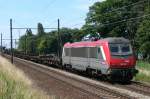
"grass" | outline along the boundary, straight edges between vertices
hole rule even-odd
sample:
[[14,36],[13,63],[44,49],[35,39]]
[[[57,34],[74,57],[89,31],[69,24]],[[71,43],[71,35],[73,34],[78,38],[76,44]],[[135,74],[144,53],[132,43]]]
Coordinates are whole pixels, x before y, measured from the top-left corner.
[[146,82],[150,84],[150,63],[143,61],[137,61],[137,68],[139,71],[139,72],[134,79],[137,81]]
[[47,95],[43,92],[32,87],[32,81],[27,78],[24,73],[9,62],[5,59],[0,56],[0,99],[55,99],[55,97],[53,96],[49,96]]

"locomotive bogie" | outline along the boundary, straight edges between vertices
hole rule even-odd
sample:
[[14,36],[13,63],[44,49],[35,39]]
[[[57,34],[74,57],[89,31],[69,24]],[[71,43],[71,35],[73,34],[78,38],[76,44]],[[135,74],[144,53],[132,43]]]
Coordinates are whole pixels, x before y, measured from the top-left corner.
[[132,80],[132,79],[135,75],[137,72],[138,71],[134,68],[128,68],[126,69],[110,69],[109,72],[109,76],[111,80],[120,81],[128,81]]

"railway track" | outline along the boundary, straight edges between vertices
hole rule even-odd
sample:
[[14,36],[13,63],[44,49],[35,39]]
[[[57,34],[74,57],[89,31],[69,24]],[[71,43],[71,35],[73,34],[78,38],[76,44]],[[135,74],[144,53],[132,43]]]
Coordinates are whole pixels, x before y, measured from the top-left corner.
[[[82,80],[77,79],[64,75],[62,75],[62,74],[55,71],[49,71],[49,69],[40,67],[41,66],[36,67],[38,66],[34,66],[30,67],[33,68],[43,73],[45,73],[50,76],[58,80],[60,80],[71,85],[76,88],[83,91],[84,92],[97,97],[102,98],[110,98],[117,99],[115,98],[124,99],[129,99],[131,98],[132,99],[136,97],[132,97],[125,94],[119,93],[118,92],[105,87],[92,84],[88,82],[86,82]],[[126,85],[118,84],[114,84],[115,87],[121,88],[133,91],[137,93],[145,95],[150,96],[150,86],[142,84],[143,83],[133,82],[130,84],[124,84]],[[105,84],[110,85],[110,83],[101,81]],[[51,76],[52,75],[54,76]]]
[[[61,81],[70,85],[78,89],[83,92],[93,96],[93,97],[97,97],[101,99],[117,99],[115,98],[120,99],[134,99],[134,97],[129,96],[125,94],[120,93],[118,92],[105,87],[92,84],[89,82],[83,81],[80,79],[75,78],[65,75],[61,75],[63,74],[56,71],[51,70],[46,68],[44,68],[39,65],[34,64],[30,65],[32,64],[28,62],[22,60],[22,65],[23,64],[29,67],[38,71],[40,72],[38,73],[43,73],[47,75],[51,78],[52,77],[58,80],[62,80]],[[15,62],[17,59],[17,61],[21,61],[21,60],[15,58]]]
[[[125,83],[117,82],[113,83],[113,84],[107,81],[96,79],[98,78],[91,78],[92,80],[99,81],[104,84],[116,86],[116,87],[125,89],[133,91],[137,93],[145,95],[150,96],[150,85],[146,84],[140,82],[132,81],[129,83]],[[82,76],[87,77],[87,76],[82,75]]]
[[[102,86],[95,85],[88,82],[83,81],[75,78],[69,77],[71,76],[62,75],[62,74],[55,71],[50,71],[46,69],[42,70],[44,69],[40,67],[38,67],[39,68],[38,70],[41,71],[41,69],[43,73],[46,73],[51,76],[53,73],[53,77],[58,80],[60,80],[66,83],[70,84],[75,87],[84,92],[88,93],[92,95],[103,99],[103,98],[107,99],[109,98],[114,99],[118,98],[119,99],[129,99],[134,97],[127,96],[126,94],[119,93],[116,91],[106,88]],[[34,68],[36,67],[32,67]],[[37,66],[36,68],[37,69]]]
[[[104,84],[116,86],[115,87],[126,89],[134,92],[148,96],[150,96],[150,85],[145,84],[140,82],[132,81],[129,83],[122,83],[118,82],[114,83],[113,84],[107,81],[101,80],[95,79],[97,78],[92,78],[92,80],[99,81]],[[149,97],[148,99],[150,99]]]
[[150,96],[150,86],[139,82],[132,81],[131,84],[121,85],[116,85],[116,86],[130,90],[134,91],[135,92],[139,93]]
[[[137,93],[145,95],[150,96],[150,85],[135,81],[131,81],[130,83],[125,83],[117,82],[113,83],[113,84],[107,81],[101,80],[96,79],[98,78],[91,78],[92,80],[99,81],[105,84],[112,85],[116,86],[116,87],[125,89],[133,91]],[[82,76],[87,77],[87,76],[82,75]]]
[[[150,86],[146,84],[144,84],[139,82],[131,81],[131,83],[126,84],[128,83],[125,84],[121,83],[117,83],[113,84],[115,87],[126,89],[134,92],[148,96],[150,96]],[[100,81],[105,84],[112,85],[112,84],[108,83],[110,82],[104,81]]]

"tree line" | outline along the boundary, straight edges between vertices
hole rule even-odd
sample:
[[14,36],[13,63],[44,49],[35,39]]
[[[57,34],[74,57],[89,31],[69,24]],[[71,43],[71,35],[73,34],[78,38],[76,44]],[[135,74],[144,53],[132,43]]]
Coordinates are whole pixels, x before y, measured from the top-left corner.
[[[50,31],[52,32],[47,32],[47,33],[45,32],[42,24],[40,23],[39,22],[37,28],[37,33],[35,36],[32,32],[31,29],[27,29],[25,35],[21,36],[20,41],[19,39],[19,43],[18,50],[24,52],[25,52],[29,54],[41,55],[42,54],[58,54],[58,52],[60,48],[59,43],[60,43],[58,39],[58,31],[56,30]],[[62,40],[62,45],[63,45],[67,42],[71,42],[80,41],[81,37],[83,36],[83,32],[82,32],[78,29],[61,28],[60,31],[60,36]]]
[[[93,5],[89,7],[89,11],[85,20],[85,24],[79,29],[63,28],[60,29],[60,36],[62,39],[62,44],[63,44],[67,42],[73,42],[80,41],[85,35],[90,34],[99,33],[102,38],[111,37],[123,37],[129,39],[137,52],[138,53],[142,53],[142,54],[145,58],[150,59],[150,50],[149,52],[150,46],[150,30],[149,25],[150,27],[150,0],[105,0],[107,1],[93,3]],[[18,50],[22,51],[26,51],[27,53],[42,54],[50,54],[52,53],[57,54],[59,48],[58,43],[58,39],[57,30],[52,31],[46,33],[41,23],[38,23],[38,31],[36,35],[33,35],[31,29],[27,29],[26,31],[26,35],[24,35],[20,38]]]

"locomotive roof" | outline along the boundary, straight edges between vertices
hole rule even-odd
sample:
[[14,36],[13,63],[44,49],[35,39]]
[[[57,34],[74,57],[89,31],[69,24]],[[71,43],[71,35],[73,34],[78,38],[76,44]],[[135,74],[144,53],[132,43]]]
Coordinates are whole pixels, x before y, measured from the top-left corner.
[[122,37],[110,37],[108,38],[103,39],[100,41],[108,41],[108,43],[130,43],[130,41],[129,40]]
[[63,46],[68,47],[72,47],[70,46],[75,47],[88,46],[96,46],[97,44],[104,43],[130,43],[130,41],[129,40],[122,37],[111,37],[107,38],[101,39],[97,41],[89,41],[77,42],[71,43],[67,43]]

